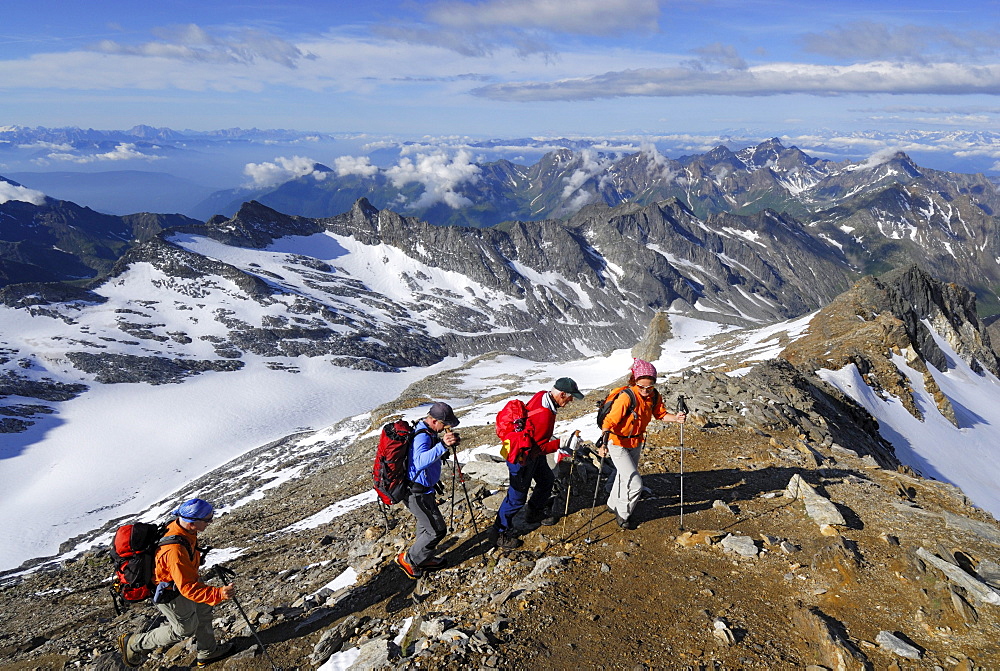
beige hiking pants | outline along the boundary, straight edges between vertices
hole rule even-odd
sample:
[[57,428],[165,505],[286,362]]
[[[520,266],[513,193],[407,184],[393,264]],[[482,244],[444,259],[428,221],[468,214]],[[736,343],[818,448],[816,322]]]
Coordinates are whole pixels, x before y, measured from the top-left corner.
[[212,625],[213,615],[213,607],[207,604],[194,602],[183,596],[179,595],[168,603],[155,605],[166,618],[167,622],[148,632],[132,636],[129,642],[130,651],[136,654],[145,654],[159,647],[165,647],[195,635],[198,658],[210,657],[216,649],[217,644]]
[[608,447],[609,455],[616,469],[616,475],[609,494],[607,505],[622,519],[628,520],[640,498],[642,491],[642,479],[639,473],[638,468],[642,447],[625,448],[609,442]]

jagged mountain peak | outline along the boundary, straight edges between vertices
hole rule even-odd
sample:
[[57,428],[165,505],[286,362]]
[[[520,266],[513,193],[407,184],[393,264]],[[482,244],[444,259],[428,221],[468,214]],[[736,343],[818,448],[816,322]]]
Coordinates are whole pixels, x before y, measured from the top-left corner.
[[736,153],[737,157],[749,167],[755,169],[760,169],[773,165],[786,150],[779,139],[775,137],[756,145],[744,149]]
[[803,369],[813,371],[820,369],[838,370],[847,365],[854,364],[868,384],[878,392],[893,395],[919,420],[924,412],[916,405],[913,386],[900,369],[895,356],[923,374],[923,384],[935,398],[938,411],[957,426],[959,421],[950,402],[940,391],[928,365],[944,373],[955,367],[936,340],[940,337],[975,372],[989,371],[993,375],[1000,373],[1000,364],[985,327],[977,317],[975,295],[963,287],[939,281],[917,265],[892,271],[880,277],[865,277],[817,313],[810,322],[808,334],[787,347],[781,355]]
[[255,200],[251,200],[244,203],[234,216],[224,220],[215,218],[208,220],[206,234],[213,238],[228,244],[258,248],[263,248],[275,239],[288,235],[309,235],[322,229],[314,220],[298,216],[283,214]]

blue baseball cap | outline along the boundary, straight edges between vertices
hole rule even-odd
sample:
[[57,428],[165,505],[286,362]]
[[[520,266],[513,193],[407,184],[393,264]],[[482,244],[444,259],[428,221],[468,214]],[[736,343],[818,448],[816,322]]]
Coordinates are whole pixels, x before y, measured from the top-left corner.
[[174,515],[188,521],[205,521],[212,517],[214,513],[214,507],[206,501],[198,498],[194,498],[185,502],[170,514]]

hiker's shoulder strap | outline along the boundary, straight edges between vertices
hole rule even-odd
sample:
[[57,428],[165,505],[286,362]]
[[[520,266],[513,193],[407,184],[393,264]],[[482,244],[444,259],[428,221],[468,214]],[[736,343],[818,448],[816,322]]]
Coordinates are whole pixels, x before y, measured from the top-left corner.
[[545,397],[551,392],[544,390],[535,394],[525,406],[527,411],[526,416],[530,420],[539,415],[550,414],[546,417],[546,421],[554,421],[555,414],[552,408],[546,407]]
[[628,399],[628,405],[622,417],[636,413],[637,400],[634,392],[630,386],[624,386],[615,396],[615,400],[622,394],[626,395]]
[[169,545],[181,545],[185,547],[191,560],[194,561],[194,549],[186,537],[179,535],[169,535],[162,538],[157,542],[157,546],[161,547]]

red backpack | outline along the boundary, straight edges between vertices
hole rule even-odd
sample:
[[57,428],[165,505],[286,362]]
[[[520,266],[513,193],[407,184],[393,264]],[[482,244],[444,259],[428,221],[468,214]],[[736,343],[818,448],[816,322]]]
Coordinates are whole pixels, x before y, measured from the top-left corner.
[[176,544],[184,545],[193,560],[194,550],[186,538],[178,535],[164,536],[167,526],[138,522],[121,526],[116,531],[110,552],[114,564],[115,578],[112,588],[112,593],[127,602],[137,602],[149,598],[155,590],[154,573],[154,561],[157,547]]
[[373,487],[383,504],[389,506],[403,501],[407,496],[410,484],[408,474],[409,455],[415,435],[428,432],[424,429],[415,432],[415,427],[403,420],[398,421],[383,426],[373,466]]
[[495,429],[497,436],[502,442],[500,455],[511,464],[518,463],[524,459],[534,444],[533,433],[533,427],[530,422],[528,409],[524,402],[517,398],[509,400],[496,416]]

